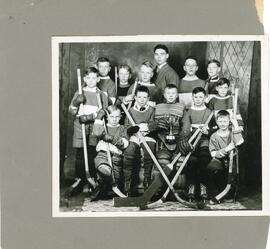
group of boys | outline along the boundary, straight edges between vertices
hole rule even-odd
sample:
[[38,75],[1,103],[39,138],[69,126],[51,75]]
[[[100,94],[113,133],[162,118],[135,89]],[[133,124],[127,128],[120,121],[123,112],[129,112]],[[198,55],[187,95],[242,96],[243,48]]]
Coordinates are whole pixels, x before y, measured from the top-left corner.
[[[83,94],[75,93],[69,108],[71,114],[75,116],[74,125],[73,146],[76,150],[75,175],[82,180],[78,186],[72,190],[71,195],[75,195],[81,192],[86,182],[81,124],[85,124],[88,141],[88,158],[90,175],[97,183],[95,188],[92,192],[92,199],[97,199],[100,194],[106,192],[113,183],[129,196],[138,196],[138,187],[140,183],[140,171],[143,166],[143,186],[145,191],[153,181],[154,163],[150,154],[154,154],[161,166],[168,165],[179,152],[184,156],[192,152],[187,165],[182,173],[186,176],[187,184],[187,195],[191,201],[195,198],[213,198],[225,185],[225,171],[228,166],[228,154],[244,141],[241,135],[243,128],[242,120],[238,110],[237,119],[232,118],[232,97],[229,92],[230,82],[225,78],[219,78],[220,70],[220,63],[216,60],[209,60],[207,68],[209,77],[205,82],[196,76],[198,68],[197,60],[192,57],[187,57],[183,68],[186,73],[185,77],[180,80],[173,68],[169,66],[167,62],[169,55],[168,47],[160,43],[153,49],[156,65],[155,69],[150,61],[143,62],[140,67],[139,78],[131,85],[129,81],[132,75],[130,66],[123,64],[118,67],[118,82],[117,86],[108,75],[111,69],[110,61],[103,57],[98,59],[96,68],[92,67],[87,70],[83,78],[85,85],[83,89]],[[194,147],[188,140],[197,128],[202,134],[200,141]],[[205,125],[205,122],[214,110],[215,112],[215,125]],[[132,120],[124,114],[123,105],[127,108]],[[142,135],[148,146],[144,146],[138,133]],[[231,121],[237,128],[231,131],[230,126]],[[216,125],[219,129],[215,130],[211,129]],[[180,159],[176,166],[181,164]],[[101,99],[101,107],[98,100]]]

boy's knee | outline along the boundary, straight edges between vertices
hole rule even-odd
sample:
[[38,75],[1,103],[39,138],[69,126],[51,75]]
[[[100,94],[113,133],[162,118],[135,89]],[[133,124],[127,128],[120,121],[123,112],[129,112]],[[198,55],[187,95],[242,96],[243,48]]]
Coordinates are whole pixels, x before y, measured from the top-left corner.
[[216,173],[223,170],[223,167],[221,161],[215,158],[213,158],[207,166],[207,171],[210,173]]

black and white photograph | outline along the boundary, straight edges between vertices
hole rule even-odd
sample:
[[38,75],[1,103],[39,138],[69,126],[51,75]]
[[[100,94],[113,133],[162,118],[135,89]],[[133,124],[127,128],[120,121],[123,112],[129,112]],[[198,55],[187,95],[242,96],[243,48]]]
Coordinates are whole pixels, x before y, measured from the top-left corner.
[[52,122],[53,129],[52,196],[54,217],[99,216],[146,216],[262,215],[269,211],[269,170],[266,166],[269,156],[266,151],[269,146],[269,134],[266,128],[269,123],[269,118],[266,113],[268,101],[267,57],[268,45],[266,36],[189,36],[151,35],[147,36],[118,36],[52,37]]

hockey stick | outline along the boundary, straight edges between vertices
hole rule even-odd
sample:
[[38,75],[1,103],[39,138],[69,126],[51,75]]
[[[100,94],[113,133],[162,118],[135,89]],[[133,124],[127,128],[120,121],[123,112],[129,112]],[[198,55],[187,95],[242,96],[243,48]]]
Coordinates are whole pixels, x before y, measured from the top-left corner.
[[[94,188],[96,187],[96,185],[95,181],[91,178],[88,167],[88,160],[87,145],[86,138],[85,125],[83,122],[81,125],[82,130],[83,146],[84,156],[85,168],[86,178],[91,187]],[[77,69],[78,87],[78,93],[81,94],[82,94],[81,76],[81,74],[80,69]],[[83,110],[83,103],[80,104],[80,109]],[[79,183],[76,185],[77,186]]]
[[117,66],[115,66],[115,82],[116,94],[117,96],[117,81],[118,75]]
[[[105,142],[107,149],[106,149],[108,161],[111,168],[112,182],[112,188],[113,192],[117,194],[119,196],[123,198],[127,196],[123,194],[117,186],[115,181],[114,170],[114,169],[110,152],[109,142]],[[99,108],[102,109],[102,105],[100,95],[101,94],[97,93],[97,99]],[[105,121],[103,118],[104,129],[106,134],[108,134],[106,124],[105,125]]]
[[[153,208],[162,204],[166,199],[170,191],[170,190],[168,187],[167,189],[161,198],[155,202],[149,204],[144,206],[139,207],[142,209],[144,209]],[[176,173],[171,182],[172,185],[174,185],[181,173],[186,165],[188,161],[190,156],[191,156],[192,152],[189,152],[186,156],[184,160],[179,168]],[[194,149],[199,141],[200,141],[202,134],[201,130],[202,129],[198,128],[191,137],[188,142],[191,144],[195,137],[197,137],[192,145]],[[181,156],[181,153],[179,152],[171,163],[167,165],[167,166],[171,168],[178,160]],[[213,116],[214,112],[212,112],[209,116],[204,125],[204,127],[207,127]],[[203,206],[199,207],[202,208],[203,208]],[[171,164],[172,166],[169,165]]]
[[[150,202],[152,198],[157,192],[164,184],[164,180],[161,175],[162,174],[158,174],[155,178],[153,182],[151,184],[143,194],[142,196],[136,197],[119,198],[119,197],[114,198],[114,206],[117,207],[124,207],[131,206],[142,207],[146,206],[148,202]],[[170,164],[163,168],[164,171],[167,176],[169,176],[173,169],[173,166],[181,156],[181,153],[178,153],[178,154]],[[197,135],[199,131],[199,129],[197,129],[194,133],[190,139],[190,141],[194,141],[193,140]]]
[[[227,184],[224,190],[216,196],[214,197],[212,201],[215,203],[219,203],[221,200],[223,198],[228,194],[232,187],[233,179],[233,169],[234,149],[230,151],[229,158],[229,164]],[[234,91],[233,108],[233,118],[237,117],[236,116],[237,106],[238,97],[238,93],[239,89],[237,87]],[[232,127],[231,142],[233,142],[233,128],[237,129],[239,127]]]
[[[145,147],[151,158],[161,174],[161,175],[167,184],[178,202],[188,206],[192,208],[198,208],[198,207],[195,203],[195,206],[193,203],[189,203],[182,199],[178,194],[169,180],[167,176],[157,160],[147,143],[144,137],[139,130],[137,133],[139,137],[139,138]],[[135,126],[136,124],[132,118],[129,112],[126,108],[123,104],[121,105],[127,117],[132,125]]]
[[[133,89],[132,90],[132,96],[136,95],[135,94],[138,83],[138,79],[136,78]],[[131,101],[128,105],[127,109],[128,111],[131,107],[133,101]]]

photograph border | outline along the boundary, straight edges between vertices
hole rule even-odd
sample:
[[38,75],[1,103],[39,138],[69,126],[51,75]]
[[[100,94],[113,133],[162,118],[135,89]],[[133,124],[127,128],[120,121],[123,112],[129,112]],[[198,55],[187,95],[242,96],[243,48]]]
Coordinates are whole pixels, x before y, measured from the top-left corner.
[[[269,75],[269,60],[268,56],[269,52],[269,43],[267,35],[180,35],[140,35],[136,36],[58,36],[52,37],[52,114],[52,216],[55,217],[157,217],[180,216],[268,216],[270,213],[270,198],[269,168],[266,163],[270,161],[270,153],[267,153],[270,148],[269,144],[270,138],[267,128],[270,127],[269,119],[269,115],[267,107],[270,103],[269,82],[268,83]],[[240,210],[234,211],[230,210],[214,211],[201,210],[187,211],[158,211],[120,212],[60,212],[59,208],[60,198],[59,165],[60,160],[59,141],[59,43],[89,43],[93,42],[98,43],[125,42],[198,42],[201,41],[261,41],[261,115],[262,147],[262,210]]]

